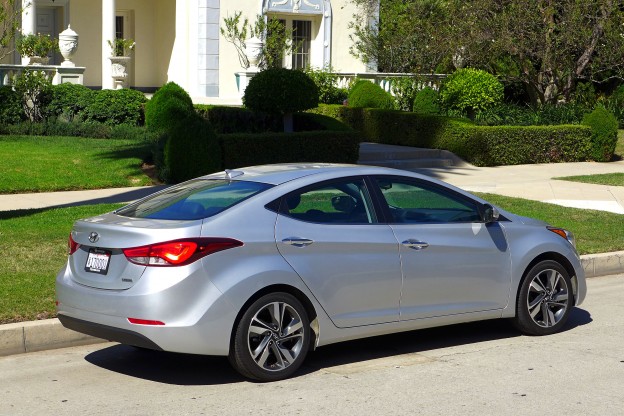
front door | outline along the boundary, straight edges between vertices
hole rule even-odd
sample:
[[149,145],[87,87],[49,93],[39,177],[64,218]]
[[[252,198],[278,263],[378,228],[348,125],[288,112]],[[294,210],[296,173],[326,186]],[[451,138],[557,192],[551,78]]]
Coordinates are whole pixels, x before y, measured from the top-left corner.
[[401,301],[401,320],[407,320],[501,309],[507,305],[511,280],[509,249],[501,225],[496,222],[488,224],[482,223],[479,211],[479,203],[447,189],[423,180],[388,177],[377,177],[375,181],[387,203],[391,226],[399,243],[404,280]]

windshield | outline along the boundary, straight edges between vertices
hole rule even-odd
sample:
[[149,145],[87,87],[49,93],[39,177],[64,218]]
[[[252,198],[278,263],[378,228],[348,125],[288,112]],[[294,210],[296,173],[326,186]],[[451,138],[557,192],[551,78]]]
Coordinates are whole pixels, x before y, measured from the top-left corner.
[[171,220],[196,220],[213,216],[271,187],[272,186],[262,183],[239,181],[195,179],[176,186],[171,187],[160,193],[117,210],[116,214],[128,217]]

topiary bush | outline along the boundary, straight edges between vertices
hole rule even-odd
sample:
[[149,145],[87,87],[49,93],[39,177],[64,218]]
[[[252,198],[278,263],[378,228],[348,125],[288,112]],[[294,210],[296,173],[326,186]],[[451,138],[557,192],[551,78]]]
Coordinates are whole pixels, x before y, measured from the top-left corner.
[[614,153],[618,138],[618,122],[615,116],[602,106],[598,106],[595,110],[585,116],[583,120],[582,124],[590,127],[592,132],[591,137],[591,156],[593,160],[603,162],[610,161]]
[[62,83],[64,84],[54,85],[51,88],[51,99],[46,108],[46,112],[47,116],[60,117],[68,121],[72,121],[75,117],[79,117],[86,108],[91,105],[95,95],[94,91],[80,84]]
[[22,121],[26,118],[22,105],[20,95],[9,86],[0,87],[0,125],[16,124]]
[[448,77],[442,85],[440,92],[440,100],[442,104],[446,109],[458,111],[466,114],[473,120],[477,111],[485,110],[499,103],[501,103],[504,97],[504,88],[497,78],[485,71],[472,68],[463,68],[455,72]]
[[438,92],[432,88],[426,87],[416,93],[413,103],[413,113],[434,115],[440,113],[440,110],[438,102],[439,99]]
[[283,131],[283,121],[281,116],[262,112],[254,112],[246,108],[225,106],[203,105],[199,104],[194,106],[196,112],[209,121],[215,130],[217,134],[246,133],[259,133]]
[[81,113],[83,121],[90,122],[98,122],[110,125],[118,125],[122,124],[137,125],[144,125],[144,106],[147,101],[143,93],[135,90],[127,89],[121,89],[119,90],[106,90],[94,91],[91,103],[85,107]]
[[395,101],[391,94],[382,89],[380,86],[368,81],[360,80],[353,85],[348,97],[348,106],[354,108],[370,108],[391,109],[395,109]]
[[177,124],[182,120],[186,118],[188,114],[194,112],[192,100],[186,91],[174,82],[169,82],[158,89],[151,99],[145,104],[145,123],[148,128],[153,131],[162,130],[168,130],[173,124]]
[[272,114],[282,114],[284,121],[284,132],[293,132],[292,113],[316,107],[319,101],[319,91],[313,80],[307,75],[300,71],[281,68],[269,68],[258,73],[250,80],[243,97],[243,105],[255,112],[262,112]]

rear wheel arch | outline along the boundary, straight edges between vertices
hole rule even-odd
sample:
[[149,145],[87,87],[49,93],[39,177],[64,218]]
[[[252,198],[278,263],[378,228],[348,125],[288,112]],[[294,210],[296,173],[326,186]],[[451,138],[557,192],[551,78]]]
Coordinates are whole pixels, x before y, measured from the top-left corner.
[[314,342],[310,342],[310,348],[314,349],[318,342],[319,333],[317,321],[317,313],[314,306],[308,297],[300,290],[293,286],[282,284],[276,284],[267,286],[254,293],[243,305],[238,312],[231,329],[230,342],[230,351],[233,347],[235,333],[240,321],[247,310],[255,301],[264,296],[271,293],[279,293],[277,292],[287,293],[295,297],[304,307],[308,316],[313,334]]

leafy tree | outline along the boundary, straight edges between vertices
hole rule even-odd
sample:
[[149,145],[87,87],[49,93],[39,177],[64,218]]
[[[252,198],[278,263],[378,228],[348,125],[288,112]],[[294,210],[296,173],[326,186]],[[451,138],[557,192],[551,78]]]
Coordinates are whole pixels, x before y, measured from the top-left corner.
[[[380,71],[397,72],[432,72],[438,69],[448,69],[451,62],[484,69],[507,81],[520,82],[525,86],[533,104],[553,104],[560,100],[569,101],[578,81],[603,82],[624,76],[624,4],[621,0],[384,0],[379,3],[375,0],[350,0],[358,5],[360,11],[355,20],[352,53],[366,62],[377,64]],[[378,15],[379,23],[370,25],[371,17]]]
[[[21,21],[21,16],[23,9],[22,7],[16,7],[16,5],[21,4],[21,0],[2,0],[0,3],[0,60],[14,51],[9,47],[13,38],[14,38],[17,30]],[[29,7],[31,3],[27,3],[23,7]]]
[[250,67],[250,62],[246,52],[246,42],[248,38],[254,36],[262,41],[262,49],[260,53],[258,66],[260,69],[275,68],[281,67],[286,51],[293,49],[292,36],[292,30],[287,30],[282,22],[278,19],[270,18],[266,19],[261,15],[256,15],[256,20],[252,26],[247,18],[242,19],[242,12],[238,11],[233,16],[224,18],[224,26],[220,29],[221,33],[227,41],[233,44],[237,52],[240,65],[246,69]]

